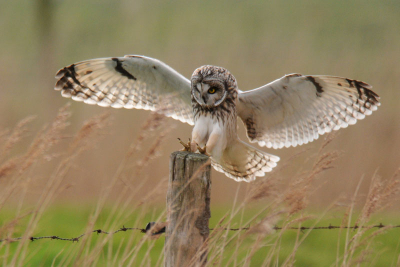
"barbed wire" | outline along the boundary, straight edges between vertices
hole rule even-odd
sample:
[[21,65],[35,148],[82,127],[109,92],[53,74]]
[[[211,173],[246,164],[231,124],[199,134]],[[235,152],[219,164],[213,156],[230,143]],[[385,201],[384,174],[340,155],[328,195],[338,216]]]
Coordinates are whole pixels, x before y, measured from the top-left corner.
[[[138,228],[128,228],[124,226],[119,229],[115,231],[111,232],[104,231],[100,229],[98,229],[91,231],[92,232],[82,234],[76,237],[70,238],[63,238],[58,236],[52,235],[54,236],[29,237],[29,240],[34,241],[42,239],[48,239],[59,240],[77,242],[84,236],[90,233],[105,234],[114,234],[119,232],[123,232],[131,230],[138,230],[142,232],[143,233],[145,233],[149,230]],[[14,242],[23,239],[23,237],[18,237],[16,238],[8,238],[0,239],[0,242],[8,241],[9,242]]]
[[[34,241],[42,239],[47,239],[67,241],[77,242],[84,236],[88,234],[94,233],[101,234],[115,234],[119,232],[134,231],[136,230],[142,233],[149,234],[155,236],[165,233],[166,228],[165,226],[161,228],[157,229],[155,222],[149,222],[145,228],[126,227],[124,226],[119,229],[115,231],[109,232],[98,229],[92,231],[88,233],[84,233],[76,237],[70,238],[63,238],[55,235],[51,236],[29,237],[29,240]],[[276,230],[298,230],[302,231],[307,230],[321,230],[344,229],[354,229],[352,230],[360,229],[385,228],[387,229],[400,228],[400,225],[384,225],[381,223],[376,225],[362,226],[355,225],[353,226],[337,226],[331,225],[327,226],[305,227],[283,227],[275,226],[271,229]],[[252,227],[232,228],[227,228],[224,227],[220,228],[209,228],[210,231],[220,229],[228,231],[235,231],[250,230]],[[14,238],[8,238],[0,239],[0,242],[14,242],[19,241],[23,239],[23,237],[18,237]]]

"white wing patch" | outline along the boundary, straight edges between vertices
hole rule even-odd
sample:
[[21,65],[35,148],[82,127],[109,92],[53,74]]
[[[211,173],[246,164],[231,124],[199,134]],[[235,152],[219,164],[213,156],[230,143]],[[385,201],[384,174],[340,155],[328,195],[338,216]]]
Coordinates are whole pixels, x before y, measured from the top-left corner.
[[378,95],[371,90],[371,86],[363,82],[340,77],[326,76],[305,76],[298,74],[290,74],[262,87],[249,91],[239,93],[238,114],[247,128],[247,134],[251,142],[256,142],[260,145],[275,149],[305,144],[317,139],[322,134],[354,124],[377,109],[380,104]]
[[134,108],[155,111],[183,122],[193,125],[193,117],[191,103],[191,94],[190,81],[165,64],[155,59],[142,56],[126,56],[117,58],[103,58],[88,60],[73,64],[58,71],[56,76],[57,82],[54,90],[61,90],[62,96],[70,98],[76,101],[82,101],[88,104],[96,104],[103,107],[124,108],[130,109]]
[[277,166],[277,162],[281,159],[278,157],[259,150],[237,139],[236,141],[230,144],[225,151],[220,161],[217,162],[215,159],[212,159],[212,165],[214,169],[225,174],[226,176],[239,182],[242,181],[249,182],[254,180],[258,177],[265,176],[265,172],[270,172],[273,168]]

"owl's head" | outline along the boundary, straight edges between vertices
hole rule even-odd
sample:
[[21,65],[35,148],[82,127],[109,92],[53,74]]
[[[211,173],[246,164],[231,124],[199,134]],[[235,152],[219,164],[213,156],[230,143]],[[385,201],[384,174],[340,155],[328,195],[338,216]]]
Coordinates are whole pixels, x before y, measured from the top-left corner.
[[213,108],[218,106],[225,101],[229,99],[231,101],[235,102],[237,97],[237,85],[235,77],[227,70],[223,68],[214,66],[207,65],[196,69],[192,75],[191,80],[191,84],[192,96],[197,103],[204,108]]

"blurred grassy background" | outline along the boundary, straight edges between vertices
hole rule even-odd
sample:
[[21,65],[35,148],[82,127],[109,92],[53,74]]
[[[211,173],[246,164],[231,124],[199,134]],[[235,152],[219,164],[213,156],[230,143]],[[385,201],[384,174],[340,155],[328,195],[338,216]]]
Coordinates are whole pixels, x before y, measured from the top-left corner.
[[[385,178],[391,176],[400,165],[400,2],[371,0],[357,1],[166,1],[122,1],[90,0],[52,1],[48,0],[32,1],[0,1],[0,130],[11,128],[20,120],[32,114],[37,115],[28,144],[40,127],[54,118],[58,109],[70,100],[62,98],[59,93],[53,90],[55,73],[58,69],[75,62],[92,58],[140,54],[160,59],[188,78],[196,67],[206,64],[222,66],[230,70],[237,79],[241,90],[253,89],[289,73],[316,74],[327,74],[352,78],[370,83],[381,97],[382,106],[372,116],[342,131],[330,146],[344,152],[336,164],[337,168],[324,173],[312,198],[314,205],[323,207],[332,202],[341,194],[352,194],[361,176],[366,176],[360,192],[365,193],[374,171]],[[68,176],[68,182],[71,186],[57,197],[58,201],[87,201],[95,199],[102,187],[109,181],[149,113],[137,110],[112,110],[113,125],[96,149],[86,152]],[[187,139],[192,128],[169,119],[170,123],[176,125],[162,145],[162,155],[145,168],[146,175],[139,177],[132,176],[128,179],[148,179],[144,192],[168,176],[168,154],[180,148],[176,138]],[[212,206],[230,203],[239,189],[240,195],[246,185],[237,183],[213,171]],[[104,111],[103,108],[73,102],[71,106],[73,113],[69,130],[74,133],[87,118]],[[289,175],[296,175],[302,167],[312,164],[311,159],[318,150],[321,140],[306,146],[311,149],[304,156],[293,161],[285,172]],[[298,147],[268,152],[281,156],[281,165],[302,149]],[[46,164],[42,174],[32,186],[31,195],[35,196],[35,187],[46,181]],[[162,206],[166,195],[161,193],[158,201]],[[12,153],[19,154],[18,145]]]
[[[346,237],[346,230],[341,231],[337,230],[326,230],[302,231],[300,237],[309,234],[302,244],[297,249],[295,266],[333,266],[336,261],[341,262],[336,253],[338,247],[344,248]],[[69,238],[76,237],[83,233],[87,224],[87,220],[91,215],[90,208],[80,206],[58,205],[47,210],[42,219],[41,229],[36,231],[36,236],[45,236],[56,233],[60,237]],[[71,255],[75,258],[83,241],[73,243],[68,241],[50,240],[39,240],[28,243],[28,252],[27,263],[31,266],[49,266],[53,263],[57,266],[73,266],[63,263],[65,255]],[[377,236],[374,241],[368,247],[367,254],[371,254],[362,266],[397,266],[399,254],[398,250],[399,236],[397,228],[384,232]],[[274,242],[280,238],[279,256],[273,266],[285,266],[283,264],[294,248],[298,232],[293,230],[282,232],[278,231],[251,257],[251,266],[261,266],[269,252],[275,249]],[[97,256],[98,260],[93,266],[121,266],[116,264],[109,264],[107,250],[111,247],[118,259],[124,258],[121,255],[125,247],[132,249],[138,244],[144,236],[138,230],[116,233],[103,249],[103,253]],[[215,253],[220,247],[214,245],[209,254],[214,262],[213,266],[239,266],[248,266],[241,263],[248,256],[249,251],[244,249],[252,246],[257,236],[246,236],[244,230],[238,238],[242,238],[240,245],[242,249],[237,252],[235,246],[236,238],[225,248],[224,257],[215,259]],[[131,266],[156,266],[156,263],[163,254],[164,242],[165,238],[163,234],[156,240],[146,240],[138,250],[138,255]],[[142,222],[154,221],[162,210],[155,208],[150,208],[151,212],[142,215],[136,211],[131,213],[127,216],[123,216],[126,225],[136,225],[141,228],[146,227]],[[94,229],[101,229],[105,231],[118,230],[122,225],[117,221],[118,227],[104,228],[104,222],[108,220],[112,209],[106,207],[101,213]],[[330,212],[320,221],[320,225],[340,225],[341,221],[336,212]],[[235,217],[232,221],[232,227],[238,227],[241,223],[240,216],[245,221],[259,212],[255,209],[247,209],[243,215]],[[92,249],[108,237],[106,234],[89,234],[88,246]],[[396,220],[396,214],[383,214],[373,217],[371,224],[378,221],[385,224]],[[218,208],[213,210],[213,216],[210,221],[210,225],[216,225],[227,210]],[[15,252],[18,242],[10,245],[10,252],[0,248],[0,252],[6,253],[12,256]],[[3,211],[3,215],[0,221],[7,218],[13,218],[15,212]],[[15,235],[22,235],[25,230],[23,227],[17,227]],[[26,225],[27,218],[23,218],[20,223]],[[231,232],[227,235],[230,239],[236,232]],[[317,220],[309,220],[307,224],[311,225]],[[377,230],[368,230],[366,236]],[[357,233],[353,230],[349,232],[352,236]]]

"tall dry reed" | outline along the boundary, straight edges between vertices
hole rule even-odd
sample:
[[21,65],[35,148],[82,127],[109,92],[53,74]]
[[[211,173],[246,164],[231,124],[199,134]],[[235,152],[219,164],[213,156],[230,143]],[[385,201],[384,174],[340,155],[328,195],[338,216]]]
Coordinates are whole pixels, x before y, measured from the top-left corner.
[[[340,156],[339,151],[329,150],[329,145],[333,139],[333,135],[328,135],[317,154],[310,169],[300,172],[292,177],[286,177],[282,170],[293,160],[305,154],[300,152],[281,164],[278,168],[267,177],[259,179],[253,183],[237,185],[247,192],[244,199],[240,199],[237,192],[231,208],[224,213],[213,228],[203,250],[198,252],[199,257],[206,248],[209,253],[207,266],[251,266],[255,258],[262,252],[262,266],[295,266],[299,249],[320,221],[332,211],[340,209],[342,213],[342,227],[349,227],[355,224],[360,227],[355,230],[342,228],[338,230],[336,260],[332,265],[349,266],[358,265],[376,258],[376,253],[371,248],[375,238],[388,230],[387,226],[372,232],[368,227],[374,214],[389,206],[397,199],[399,191],[399,169],[390,179],[384,179],[377,174],[372,178],[368,195],[364,198],[359,198],[358,191],[365,178],[361,180],[352,198],[348,200],[339,197],[323,212],[314,213],[308,209],[310,202],[310,196],[317,185],[316,181],[323,172],[329,171]],[[0,147],[2,157],[0,163],[0,211],[17,200],[17,207],[14,218],[2,222],[0,229],[0,251],[4,252],[1,258],[2,264],[16,266],[29,264],[32,254],[30,237],[34,235],[44,214],[51,206],[56,196],[67,187],[66,178],[70,169],[79,164],[77,160],[84,151],[94,148],[105,135],[110,125],[110,113],[101,114],[90,119],[72,136],[65,133],[71,115],[68,105],[60,109],[53,122],[43,127],[23,153],[15,155],[11,152],[26,136],[32,117],[23,120],[11,131],[3,131]],[[108,208],[108,217],[101,220],[102,229],[117,229],[134,218],[134,226],[143,226],[148,222],[144,219],[151,213],[158,228],[166,226],[166,211],[155,210],[153,200],[166,192],[166,177],[162,178],[145,195],[139,202],[133,202],[134,196],[142,190],[146,182],[147,171],[145,167],[162,154],[160,148],[171,130],[166,118],[154,112],[143,125],[122,159],[114,174],[104,186],[90,215],[87,219],[85,233],[78,242],[59,252],[53,259],[54,265],[71,266],[159,266],[163,265],[163,253],[155,256],[153,252],[160,236],[135,232],[126,235],[123,242],[115,244],[114,234],[98,236],[91,234],[99,223],[101,214]],[[30,186],[35,183],[37,167],[42,163],[42,159],[55,161],[54,169],[48,173],[47,180],[34,204],[26,199]],[[290,247],[284,242],[284,235],[289,231],[297,231]],[[116,198],[111,198],[111,193],[118,183],[125,185]],[[13,239],[19,226],[23,226],[22,238],[17,242]],[[65,142],[68,148],[61,151],[53,151],[56,145]],[[245,213],[256,208],[257,212],[249,217]],[[63,242],[61,241],[37,241],[36,245],[40,248],[40,242]],[[145,146],[144,142],[149,142],[150,146]],[[234,227],[237,231],[228,231]]]

